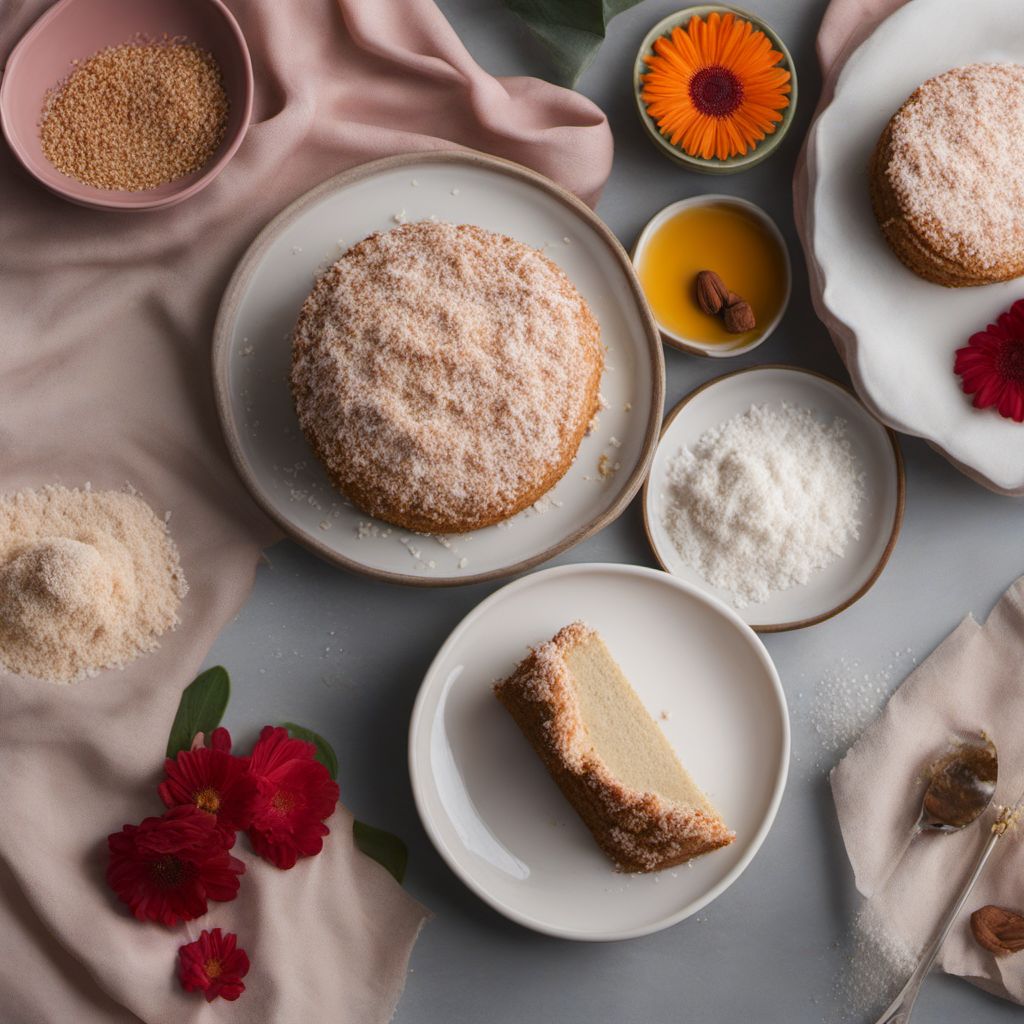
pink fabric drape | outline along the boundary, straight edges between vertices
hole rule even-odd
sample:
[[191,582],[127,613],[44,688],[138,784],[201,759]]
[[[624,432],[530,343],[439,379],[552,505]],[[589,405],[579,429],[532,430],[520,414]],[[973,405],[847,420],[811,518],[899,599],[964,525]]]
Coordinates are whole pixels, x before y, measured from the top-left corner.
[[[209,374],[209,338],[219,298],[235,263],[261,225],[299,194],[347,166],[401,151],[470,146],[527,164],[594,202],[610,169],[612,142],[601,110],[579,95],[529,78],[495,79],[476,65],[431,0],[228,0],[250,45],[257,82],[253,124],[235,159],[209,188],[182,205],[160,213],[121,215],[80,209],[44,192],[0,149],[0,492],[52,483],[118,489],[128,480],[160,514],[167,509],[191,587],[178,628],[155,654],[69,688],[0,674],[0,771],[3,817],[0,833],[0,1018],[19,1024],[309,1020],[364,1024],[388,1020],[403,986],[407,958],[425,913],[375,864],[353,849],[349,813],[339,807],[323,854],[282,873],[248,854],[241,896],[192,925],[237,931],[254,964],[240,1002],[212,1004],[180,990],[174,977],[176,950],[189,933],[135,923],[104,887],[105,836],[159,809],[155,788],[167,734],[182,687],[192,678],[218,632],[246,600],[259,550],[277,536],[236,480],[220,437]],[[39,0],[0,0],[0,54],[5,54],[47,5]]]

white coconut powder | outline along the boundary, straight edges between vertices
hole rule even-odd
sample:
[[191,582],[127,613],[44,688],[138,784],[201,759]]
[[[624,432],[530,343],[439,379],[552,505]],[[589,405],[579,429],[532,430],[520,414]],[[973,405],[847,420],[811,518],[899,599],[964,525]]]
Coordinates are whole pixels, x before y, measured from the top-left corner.
[[122,667],[135,658],[158,647],[158,638],[178,623],[178,608],[188,588],[166,523],[135,493],[49,486],[0,497],[0,667],[14,673],[67,684],[110,667]]
[[784,404],[756,405],[702,434],[692,448],[682,448],[669,462],[663,517],[664,527],[683,561],[711,585],[729,592],[736,607],[763,602],[777,592],[809,582],[812,574],[841,558],[850,540],[858,537],[858,508],[864,495],[863,475],[846,434],[846,423],[838,417],[826,424],[810,409]]

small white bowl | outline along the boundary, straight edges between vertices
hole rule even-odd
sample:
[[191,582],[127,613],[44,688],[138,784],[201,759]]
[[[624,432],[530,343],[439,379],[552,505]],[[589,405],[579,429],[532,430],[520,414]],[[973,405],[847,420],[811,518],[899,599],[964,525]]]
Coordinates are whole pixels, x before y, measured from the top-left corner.
[[668,220],[683,210],[704,205],[717,205],[732,206],[752,216],[762,224],[777,243],[784,261],[785,281],[785,292],[777,314],[754,339],[733,345],[721,342],[707,343],[676,333],[657,321],[657,315],[652,311],[664,341],[674,348],[697,355],[723,358],[744,354],[758,347],[772,334],[784,315],[788,306],[792,288],[792,269],[786,242],[772,218],[759,207],[745,199],[722,194],[702,194],[672,203],[661,210],[648,221],[635,242],[631,256],[634,267],[638,273],[644,252],[654,232]]
[[[879,578],[894,550],[902,524],[905,499],[905,479],[902,455],[894,433],[872,417],[849,388],[814,371],[794,366],[771,364],[740,369],[712,379],[687,395],[667,416],[643,494],[642,503],[645,532],[661,568],[727,605],[752,629],[760,633],[788,631],[814,625],[835,616],[863,597]],[[807,583],[774,593],[767,601],[736,609],[731,594],[712,585],[682,559],[664,524],[670,462],[681,449],[693,447],[704,433],[757,404],[784,404],[813,409],[824,424],[838,418],[846,422],[847,436],[863,475],[865,494],[858,512],[861,523],[840,559],[814,573]]]

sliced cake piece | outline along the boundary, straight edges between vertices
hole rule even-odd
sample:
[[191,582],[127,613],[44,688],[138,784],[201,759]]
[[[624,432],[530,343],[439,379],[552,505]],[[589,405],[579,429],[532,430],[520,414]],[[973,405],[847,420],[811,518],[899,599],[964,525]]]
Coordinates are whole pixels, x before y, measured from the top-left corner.
[[651,872],[670,867],[733,842],[735,836],[690,777],[595,630],[575,621],[531,653],[510,677],[494,685],[496,696],[512,715],[565,795],[620,872]]

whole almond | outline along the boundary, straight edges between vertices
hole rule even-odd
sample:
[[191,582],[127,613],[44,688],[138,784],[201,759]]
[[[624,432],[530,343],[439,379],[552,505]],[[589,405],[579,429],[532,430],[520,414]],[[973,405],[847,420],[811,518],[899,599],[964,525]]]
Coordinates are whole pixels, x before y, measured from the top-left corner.
[[696,276],[696,293],[698,305],[704,313],[714,316],[721,312],[731,294],[720,276],[712,270],[703,270]]
[[726,306],[723,314],[724,326],[729,333],[745,333],[752,330],[756,327],[756,320],[752,308],[749,303],[741,299]]
[[975,939],[981,946],[997,956],[1006,956],[1024,949],[1024,916],[993,905],[986,905],[973,913],[971,917],[971,929]]

